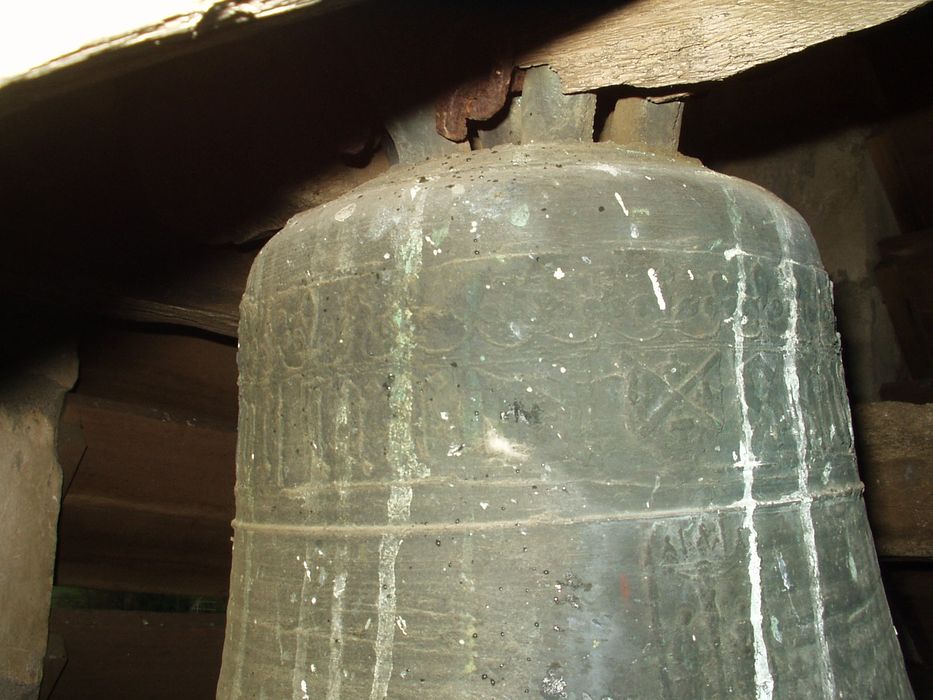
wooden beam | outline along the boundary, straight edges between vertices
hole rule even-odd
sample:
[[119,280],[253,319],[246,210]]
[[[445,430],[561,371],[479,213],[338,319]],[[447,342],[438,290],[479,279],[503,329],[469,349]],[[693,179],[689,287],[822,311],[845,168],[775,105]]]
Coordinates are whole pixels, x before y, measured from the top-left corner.
[[159,504],[157,495],[147,503],[114,499],[106,500],[72,493],[65,500],[62,511],[56,584],[103,590],[226,597],[229,586],[232,529],[228,519],[210,518],[193,506],[184,511],[180,506]]
[[24,304],[43,304],[77,313],[148,323],[170,324],[200,329],[225,337],[236,337],[239,317],[239,305],[252,262],[259,249],[243,249],[227,246],[218,248],[208,247],[178,251],[174,260],[157,260],[149,262],[149,267],[135,271],[136,276],[126,275],[121,279],[109,279],[103,276],[74,277],[55,275],[54,271],[21,269],[9,271],[4,278],[5,289]]
[[[808,46],[888,21],[922,4],[926,0],[826,0],[822,2],[791,0],[699,0],[689,3],[674,3],[669,0],[633,0],[581,26],[573,26],[574,9],[524,8],[525,15],[548,15],[549,25],[522,36],[521,46],[535,46],[521,56],[521,65],[551,64],[560,74],[566,91],[574,92],[621,84],[652,88],[719,80],[752,67],[803,50]],[[297,12],[331,10],[348,5],[350,0],[253,0],[248,3],[220,1],[212,4],[197,0],[148,0],[139,10],[116,20],[105,0],[77,4],[78,9],[64,31],[50,36],[65,38],[35,53],[32,45],[41,46],[46,34],[42,2],[29,16],[39,19],[31,23],[8,14],[0,24],[10,28],[9,45],[18,38],[20,50],[11,52],[15,61],[0,69],[0,87],[16,87],[84,63],[121,55],[132,60],[110,61],[108,71],[97,71],[97,79],[183,53],[237,34],[220,30],[240,25],[259,26],[278,16],[306,14]],[[23,98],[20,90],[16,100],[4,100],[0,91],[0,112]]]
[[[522,66],[549,64],[560,74],[565,91],[574,92],[621,84],[647,88],[656,88],[720,80],[753,67],[800,51],[812,45],[888,21],[924,4],[927,0],[836,0],[821,2],[794,0],[696,0],[682,4],[665,0],[634,0],[525,53],[520,60]],[[555,17],[555,24],[564,21],[564,17]]]
[[218,308],[204,308],[196,302],[177,303],[173,304],[150,298],[141,299],[130,297],[117,297],[106,302],[105,309],[107,314],[117,318],[143,322],[174,324],[198,328],[222,335],[233,337],[237,335],[238,314],[233,304],[225,304]]
[[220,666],[224,632],[224,615],[205,613],[164,613],[143,611],[54,609],[51,616],[50,631],[62,638],[69,658],[51,698],[133,698],[137,700],[155,700],[169,697],[178,700],[197,700],[214,697]]
[[[0,62],[0,86],[34,78],[83,62],[102,54],[147,44],[157,49],[166,40],[200,40],[201,44],[216,38],[217,31],[299,10],[333,10],[348,4],[352,0],[252,0],[248,3],[224,1],[208,2],[201,0],[140,0],[117,12],[108,0],[86,0],[71,7],[45,1],[11,4],[3,9],[0,36],[7,47]],[[46,29],[50,20],[64,26],[52,33]]]
[[890,402],[855,404],[853,413],[859,454],[859,467],[865,486],[865,496],[869,518],[877,549],[881,556],[933,558],[933,406]]
[[188,252],[177,265],[159,265],[149,272],[149,276],[100,299],[100,310],[108,316],[137,321],[176,324],[198,328],[225,336],[236,337],[239,316],[239,305],[251,265],[257,250],[242,250],[230,247]]
[[211,425],[200,419],[178,419],[161,410],[72,394],[68,399],[69,409],[78,412],[88,449],[62,503],[56,582],[61,585],[132,591],[225,595],[228,587],[234,497],[236,432],[228,426]]
[[225,520],[232,519],[236,432],[228,425],[213,425],[201,419],[176,418],[158,409],[69,394],[66,403],[78,411],[87,447],[81,466],[74,478],[70,496],[93,496],[136,503],[143,509],[145,504],[199,508],[206,518]]
[[59,435],[74,434],[73,439],[59,442],[59,451],[73,455],[66,461],[80,464],[63,499],[58,558],[58,583],[95,588],[176,593],[225,595],[228,586],[237,414],[235,345],[203,337],[106,326],[87,333],[80,347],[81,370],[78,392],[68,396]]
[[[116,327],[108,325],[86,331],[79,348],[80,364],[79,397],[101,399],[148,408],[170,417],[177,422],[191,421],[235,431],[237,418],[237,383],[236,346],[233,342],[183,333],[168,333],[148,328],[134,328],[124,324]],[[70,403],[66,408],[66,417],[81,410]]]

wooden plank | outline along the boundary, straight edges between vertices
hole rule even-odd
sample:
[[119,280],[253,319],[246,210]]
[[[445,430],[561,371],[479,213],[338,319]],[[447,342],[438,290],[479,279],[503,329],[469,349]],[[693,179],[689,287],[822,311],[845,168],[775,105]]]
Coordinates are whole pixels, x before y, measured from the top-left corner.
[[99,295],[101,311],[108,316],[137,321],[184,325],[231,337],[236,337],[239,314],[239,305],[253,259],[258,250],[242,250],[230,247],[185,252],[175,264],[155,269],[141,279],[137,279],[124,288],[107,292],[90,287],[91,294]]
[[86,398],[96,398],[149,407],[168,415],[177,421],[194,420],[231,430],[236,429],[237,413],[237,383],[236,346],[234,342],[184,333],[172,333],[150,329],[106,324],[88,329],[79,347],[80,369],[79,396]]
[[201,700],[214,697],[217,678],[219,674],[224,634],[224,615],[201,613],[160,613],[136,611],[53,609],[50,621],[50,631],[63,638],[68,661],[51,695],[50,700],[99,700],[103,698],[132,698],[136,700]]
[[77,409],[88,448],[62,505],[56,582],[60,584],[119,590],[225,595],[228,585],[234,497],[236,433],[228,427],[207,425],[203,420],[175,419],[160,410],[71,395],[68,405]]
[[[108,0],[85,0],[72,6],[49,2],[10,3],[2,12],[0,40],[9,50],[4,52],[0,66],[0,86],[37,77],[77,64],[104,53],[141,45],[157,46],[169,39],[201,39],[201,43],[219,30],[304,9],[333,10],[348,4],[350,0],[252,0],[248,3],[198,0],[139,0],[117,11]],[[52,16],[61,27],[60,31],[49,32],[46,25]]]
[[196,328],[227,337],[236,337],[239,315],[239,304],[253,260],[259,249],[244,250],[229,246],[218,248],[202,248],[177,251],[172,260],[151,262],[148,269],[135,271],[125,279],[109,279],[96,276],[83,278],[77,275],[56,278],[57,284],[48,283],[55,273],[40,266],[37,270],[9,270],[4,278],[9,293],[29,304],[37,302],[73,312],[140,322],[177,325]]
[[[667,0],[635,0],[576,27],[574,19],[577,9],[567,5],[559,11],[549,5],[536,13],[549,16],[545,26],[525,31],[519,44],[534,47],[523,54],[522,65],[550,64],[559,71],[567,91],[580,91],[619,84],[659,87],[719,80],[759,64],[802,50],[810,45],[885,22],[923,4],[926,0],[753,0],[702,0],[680,4]],[[21,60],[25,47],[12,55],[21,62],[0,67],[0,86],[21,83],[99,58],[148,47],[146,54],[135,53],[129,67],[159,60],[210,41],[218,35],[217,29],[243,24],[258,25],[271,17],[310,8],[330,10],[348,4],[346,0],[254,0],[250,3],[226,2],[207,3],[200,0],[152,0],[121,23],[106,25],[114,16],[102,0],[81,4],[81,10],[60,35],[65,38],[28,61]],[[5,21],[12,30],[8,43],[23,36],[40,46],[46,30],[41,5],[34,14],[44,21],[29,24]],[[558,38],[547,42],[557,29]],[[592,8],[581,9],[592,16]]]
[[874,402],[854,405],[853,415],[856,428],[860,470],[865,486],[865,499],[877,549],[881,556],[933,558],[933,406],[890,402]]
[[519,61],[522,66],[549,64],[559,73],[566,91],[581,91],[622,84],[647,88],[656,88],[720,80],[753,67],[800,51],[812,45],[888,21],[924,4],[925,0],[853,0],[826,2],[791,0],[698,0],[688,3],[679,3],[668,0],[634,0],[525,53]]
[[198,328],[222,335],[235,337],[237,333],[238,315],[233,304],[223,305],[220,309],[199,307],[196,303],[179,304],[167,303],[154,299],[141,299],[130,297],[120,297],[110,300],[106,305],[106,313],[116,318],[145,322],[175,324]]
[[71,394],[67,402],[78,408],[87,447],[85,456],[72,484],[72,493],[145,503],[156,496],[161,504],[176,504],[180,507],[197,506],[206,516],[225,518],[232,512],[236,437],[235,431],[226,426],[211,425],[202,420],[176,419],[160,410]]
[[80,347],[81,367],[78,392],[69,396],[64,413],[66,426],[78,423],[83,451],[81,463],[63,500],[57,573],[58,583],[108,589],[224,595],[228,588],[237,413],[235,345],[206,337],[105,325],[88,332]]
[[229,520],[208,519],[196,510],[160,509],[150,503],[147,509],[135,503],[71,495],[62,509],[56,584],[106,590],[224,597],[228,594],[232,532]]

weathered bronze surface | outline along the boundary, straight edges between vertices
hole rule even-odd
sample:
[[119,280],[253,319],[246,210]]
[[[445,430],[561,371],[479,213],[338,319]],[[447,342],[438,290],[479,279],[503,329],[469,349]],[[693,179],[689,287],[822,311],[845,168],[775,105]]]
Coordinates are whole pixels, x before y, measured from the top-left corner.
[[789,207],[755,186],[680,162],[637,155],[610,144],[560,145],[458,153],[414,167],[401,167],[332,203],[297,216],[258,256],[242,306],[237,521],[227,636],[218,698],[523,698],[910,698],[860,495],[829,285],[806,225]]

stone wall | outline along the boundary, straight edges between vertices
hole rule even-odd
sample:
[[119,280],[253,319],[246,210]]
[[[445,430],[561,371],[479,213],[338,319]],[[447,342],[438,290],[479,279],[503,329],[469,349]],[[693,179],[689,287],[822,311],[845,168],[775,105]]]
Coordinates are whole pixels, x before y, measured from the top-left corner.
[[36,353],[24,367],[4,367],[0,379],[0,563],[0,700],[23,700],[36,697],[41,679],[46,644],[62,478],[56,448],[58,421],[65,392],[75,383],[77,375],[77,359],[73,349],[60,347],[45,353]]

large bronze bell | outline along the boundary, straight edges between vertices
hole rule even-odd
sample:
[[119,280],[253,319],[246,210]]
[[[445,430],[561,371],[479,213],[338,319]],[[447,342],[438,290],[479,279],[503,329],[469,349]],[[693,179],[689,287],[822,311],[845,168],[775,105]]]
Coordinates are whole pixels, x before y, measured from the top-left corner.
[[624,150],[616,145],[566,142],[497,147],[401,166],[334,202],[295,217],[258,255],[242,305],[237,513],[231,600],[218,698],[285,698],[568,698],[579,700],[682,698],[906,698],[911,696],[885,601],[858,480],[828,279],[806,225],[794,211],[760,188],[687,162]]

